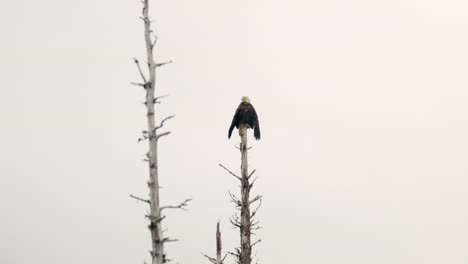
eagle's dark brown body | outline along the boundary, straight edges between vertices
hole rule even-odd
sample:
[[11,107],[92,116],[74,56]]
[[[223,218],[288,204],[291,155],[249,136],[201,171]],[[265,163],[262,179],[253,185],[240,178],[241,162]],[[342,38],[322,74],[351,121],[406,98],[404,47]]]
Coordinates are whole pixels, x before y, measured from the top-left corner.
[[258,117],[254,108],[249,102],[245,101],[241,102],[236,111],[229,129],[228,138],[230,138],[232,134],[234,127],[238,128],[242,128],[242,126],[247,125],[247,128],[252,128],[254,131],[254,136],[256,140],[260,140],[260,130],[259,126]]

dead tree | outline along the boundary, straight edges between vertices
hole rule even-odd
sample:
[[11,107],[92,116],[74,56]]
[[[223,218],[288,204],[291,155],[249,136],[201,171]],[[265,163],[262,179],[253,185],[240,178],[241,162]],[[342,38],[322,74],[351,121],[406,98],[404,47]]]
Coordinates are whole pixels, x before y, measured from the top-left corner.
[[209,256],[203,253],[202,253],[208,260],[214,264],[223,264],[227,254],[222,258],[221,259],[222,253],[222,246],[220,228],[220,224],[218,221],[217,225],[216,238],[216,258],[209,257]]
[[[242,126],[240,131],[241,141],[239,149],[241,153],[241,177],[238,176],[219,163],[219,165],[241,182],[241,199],[237,198],[234,194],[230,194],[232,201],[240,212],[240,218],[238,215],[234,215],[230,220],[234,226],[240,229],[240,247],[236,248],[234,252],[229,252],[237,258],[237,263],[242,264],[251,264],[252,260],[252,247],[262,240],[258,240],[252,244],[251,239],[252,231],[260,228],[258,224],[259,222],[254,218],[261,205],[262,196],[258,195],[251,199],[250,198],[250,191],[254,184],[257,178],[253,179],[250,183],[251,178],[255,172],[254,169],[250,174],[248,171],[248,150],[249,150],[247,142],[247,127]],[[258,202],[254,210],[251,211],[250,205],[254,204],[254,203]]]
[[153,52],[157,39],[151,28],[151,23],[149,15],[149,4],[148,0],[143,0],[142,18],[144,25],[144,35],[147,57],[147,66],[148,72],[146,76],[143,71],[138,60],[134,59],[137,68],[142,79],[142,83],[131,83],[142,87],[146,90],[146,100],[144,104],[146,107],[147,125],[148,129],[142,132],[142,137],[138,139],[138,142],[147,140],[149,145],[149,150],[144,161],[148,161],[149,173],[149,179],[147,183],[149,188],[149,199],[143,199],[133,195],[129,195],[135,199],[149,204],[150,212],[146,216],[149,221],[149,229],[151,233],[152,247],[151,253],[152,259],[152,264],[162,264],[168,261],[165,255],[164,248],[164,244],[167,242],[177,241],[167,237],[163,237],[161,223],[165,216],[161,214],[164,209],[175,208],[184,210],[190,200],[188,199],[178,205],[172,206],[160,206],[160,202],[158,170],[158,143],[161,138],[170,134],[170,131],[160,132],[160,129],[164,128],[165,122],[174,117],[173,115],[163,118],[158,125],[156,125],[155,114],[155,104],[160,103],[165,96],[155,96],[156,68],[172,62],[156,63]]

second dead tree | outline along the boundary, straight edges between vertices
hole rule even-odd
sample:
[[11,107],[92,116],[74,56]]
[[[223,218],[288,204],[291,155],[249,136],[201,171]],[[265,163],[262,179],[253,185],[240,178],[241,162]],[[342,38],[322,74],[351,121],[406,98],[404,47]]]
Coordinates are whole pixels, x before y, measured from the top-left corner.
[[149,221],[148,227],[151,234],[152,247],[150,252],[152,259],[151,264],[163,264],[169,261],[164,250],[165,243],[178,240],[163,236],[162,222],[166,216],[161,213],[166,209],[185,209],[191,199],[187,199],[178,205],[168,206],[160,206],[160,192],[158,158],[158,143],[161,138],[170,134],[170,131],[162,132],[159,130],[164,128],[165,122],[173,118],[173,115],[163,118],[157,126],[155,119],[156,112],[155,109],[155,104],[159,104],[164,96],[155,97],[156,83],[156,68],[172,62],[156,63],[153,52],[156,44],[157,38],[154,34],[151,28],[151,21],[149,15],[149,0],[143,0],[142,18],[144,26],[144,35],[147,59],[146,64],[148,72],[145,75],[138,60],[134,59],[143,83],[132,83],[132,84],[143,87],[146,92],[146,100],[144,104],[146,106],[147,130],[142,131],[142,138],[138,138],[138,142],[147,140],[149,145],[149,149],[144,160],[148,162],[149,172],[148,189],[149,187],[149,195],[148,199],[141,198],[133,195],[129,196],[139,201],[149,204],[150,211],[146,216]]
[[218,221],[217,225],[216,236],[216,258],[209,257],[208,255],[202,253],[208,260],[214,264],[223,264],[227,254],[222,258],[221,259],[222,251],[222,245],[220,228],[220,224]]

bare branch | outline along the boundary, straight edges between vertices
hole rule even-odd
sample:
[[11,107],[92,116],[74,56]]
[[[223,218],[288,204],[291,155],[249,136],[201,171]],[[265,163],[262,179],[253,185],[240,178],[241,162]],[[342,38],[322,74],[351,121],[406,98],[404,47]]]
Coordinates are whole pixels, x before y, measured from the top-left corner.
[[169,131],[167,132],[166,132],[159,134],[156,136],[156,140],[159,140],[159,138],[169,135],[171,132]]
[[143,138],[138,138],[137,143],[141,143],[140,142],[145,140],[149,138],[144,136]]
[[208,256],[209,255],[203,254],[205,253],[199,252],[204,256],[210,261],[214,264],[217,264],[216,259],[213,258]]
[[[237,146],[234,147],[238,149],[241,150],[241,148]],[[249,150],[253,148],[254,147],[248,147],[247,150]]]
[[227,253],[235,257],[236,259],[236,263],[239,264],[240,264],[240,262],[241,250],[239,248],[235,248],[235,251],[237,252],[229,252]]
[[239,217],[238,216],[234,216],[229,219],[231,223],[234,227],[236,227],[240,228],[240,224],[241,224],[239,220]]
[[261,221],[257,220],[251,219],[250,224],[251,229],[255,227],[255,229],[258,229],[258,227],[256,227],[259,223]]
[[161,121],[159,126],[157,126],[154,130],[155,132],[159,129],[163,127],[165,122],[170,119],[174,118],[175,116],[176,115],[171,115],[165,118]]
[[192,199],[186,199],[186,200],[179,204],[180,205],[174,206],[164,206],[160,207],[160,211],[164,210],[165,209],[178,209],[187,210],[183,207],[187,207],[188,206],[188,202],[192,201]]
[[155,96],[155,100],[157,100],[168,97],[170,95],[168,94],[165,95],[156,97]]
[[217,261],[217,260],[211,257],[210,257],[202,252],[199,252],[204,256],[208,259],[208,260],[214,264],[222,264],[224,263],[224,261],[226,258],[228,254],[227,252],[224,257],[223,257],[219,263]]
[[152,35],[154,39],[151,44],[151,49],[153,49],[156,44],[158,39],[157,34],[156,36],[152,30],[151,31],[151,35]]
[[130,193],[130,197],[137,200],[138,201],[144,202],[150,204],[151,204],[150,200],[140,198],[135,196],[131,194]]
[[230,192],[229,191],[230,198],[231,196],[231,201],[238,207],[240,207],[242,204],[240,200],[233,194]]
[[[141,142],[142,141],[146,140],[150,138],[150,136],[148,136],[148,132],[146,131],[142,131],[142,136],[140,139],[139,137],[137,143]],[[149,153],[147,153],[146,157],[149,158]]]
[[254,169],[248,176],[247,178],[250,179],[250,178],[256,171],[256,169]]
[[140,86],[145,88],[145,85],[141,83],[139,83],[131,82],[131,85]]
[[253,182],[249,184],[249,189],[252,188],[252,187],[258,178],[258,177],[259,176],[255,177],[253,181],[251,181]]
[[226,258],[228,254],[226,253],[224,257],[222,258],[221,263],[222,264]]
[[161,101],[159,101],[159,100],[169,96],[170,95],[165,95],[156,97],[153,99],[153,103],[157,104],[155,103],[161,103]]
[[230,254],[234,256],[239,257],[240,253],[240,249],[239,248],[235,248],[236,252],[228,252],[228,254]]
[[260,241],[261,243],[261,239],[258,240],[252,244],[251,243],[251,247],[252,247],[259,243]]
[[159,217],[154,217],[148,214],[144,216],[148,218],[149,218],[151,222],[158,223],[156,222],[160,222],[165,219],[166,216],[164,214],[164,216],[157,218]]
[[173,239],[166,237],[167,238],[163,238],[161,242],[161,243],[176,242],[180,240],[176,239]]
[[172,60],[166,62],[160,63],[155,64],[156,67],[160,67],[166,65],[167,64],[171,64],[172,62]]
[[[146,77],[144,75],[140,66],[139,61],[135,58],[134,57],[134,62],[135,62],[138,68],[140,74],[145,84],[147,83]],[[145,86],[144,84],[143,86]]]
[[218,165],[224,169],[233,176],[237,178],[238,180],[242,181],[242,179],[238,176],[232,172],[224,166],[221,164]]
[[249,204],[251,204],[261,199],[262,197],[262,195],[257,195],[255,198],[249,201]]
[[260,198],[259,203],[257,206],[252,212],[250,217],[252,218],[254,217],[261,206],[262,205],[262,201]]
[[251,230],[250,231],[252,235],[256,235],[256,233],[252,231],[257,230],[259,230],[263,228],[259,226],[258,226],[254,228],[249,229]]

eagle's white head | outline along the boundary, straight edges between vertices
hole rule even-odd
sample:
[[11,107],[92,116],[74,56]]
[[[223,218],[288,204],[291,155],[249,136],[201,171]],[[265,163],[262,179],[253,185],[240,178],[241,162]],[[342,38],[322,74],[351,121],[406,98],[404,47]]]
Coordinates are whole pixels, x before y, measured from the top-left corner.
[[241,99],[242,102],[250,103],[250,98],[246,96],[243,96]]

